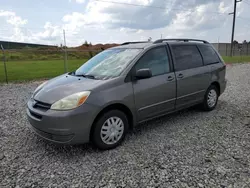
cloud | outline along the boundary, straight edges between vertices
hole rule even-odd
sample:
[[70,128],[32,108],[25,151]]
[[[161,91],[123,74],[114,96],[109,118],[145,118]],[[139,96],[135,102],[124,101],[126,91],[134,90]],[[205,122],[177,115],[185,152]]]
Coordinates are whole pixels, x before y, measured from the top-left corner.
[[44,43],[46,44],[55,42],[57,43],[62,37],[62,32],[59,26],[55,26],[50,23],[51,22],[46,22],[43,28],[43,30],[37,31],[35,32],[28,28],[29,27],[24,27],[28,24],[28,20],[16,15],[16,13],[12,11],[6,11],[0,10],[0,24],[4,26],[2,31],[0,28],[0,31],[4,34],[1,34],[1,40],[12,41],[24,42],[39,43]]
[[197,31],[203,30],[207,30],[220,27],[224,24],[228,16],[224,14],[220,14],[219,10],[224,6],[219,5],[221,4],[220,3],[216,4],[217,3],[208,3],[210,4],[196,6],[194,9],[187,11],[183,11],[179,13],[176,14],[176,18],[173,20],[172,27],[176,30],[182,31],[199,30]]
[[0,10],[0,25],[2,26],[4,34],[2,34],[4,40],[12,40],[23,41],[25,37],[24,36],[22,32],[23,29],[21,28],[24,26],[28,23],[28,20],[27,19],[23,19],[19,16],[17,16],[15,12],[11,11],[8,11]]
[[[63,21],[67,22],[67,28],[74,28],[73,30],[80,32],[80,31],[84,32],[84,37],[86,37],[86,30],[91,30],[91,32],[97,32],[99,36],[101,30],[108,30],[110,34],[114,36],[114,32],[118,32],[127,38],[131,37],[131,40],[146,39],[151,36],[155,38],[162,34],[169,37],[174,36],[178,37],[193,36],[207,37],[205,35],[214,29],[218,29],[222,27],[227,23],[228,17],[227,13],[232,8],[231,3],[225,0],[185,0],[187,1],[179,0],[172,0],[168,1],[164,0],[129,0],[111,1],[119,3],[109,3],[106,0],[102,1],[88,1],[86,9],[84,13],[74,12],[65,16]],[[131,6],[127,4],[139,5],[143,6]],[[77,2],[80,3],[86,3],[86,1]],[[125,40],[121,36],[120,41]]]
[[7,22],[10,23],[10,24],[18,27],[19,26],[27,24],[27,20],[23,20],[21,17],[15,16],[9,16],[11,17],[7,19]]
[[[85,18],[89,25],[94,24],[101,24],[110,29],[122,28],[135,29],[149,30],[162,28],[166,27],[170,25],[174,22],[179,23],[180,17],[192,17],[191,19],[186,19],[187,23],[186,25],[195,22],[192,18],[199,19],[202,13],[206,13],[210,17],[211,12],[219,12],[223,13],[228,10],[224,2],[216,0],[174,0],[170,1],[162,0],[126,0],[114,1],[110,2],[100,0],[102,1],[89,1],[87,6],[87,10],[84,14]],[[216,26],[215,24],[211,24],[210,27]],[[219,16],[213,16],[215,20]],[[80,1],[77,3],[81,3],[84,1]],[[142,5],[140,6],[134,6],[136,5]],[[210,12],[206,11],[210,9]]]
[[22,19],[21,17],[17,16],[15,12],[9,11],[0,10],[0,17],[2,17],[6,18],[5,21],[10,24],[17,27],[20,26],[24,25],[28,23],[27,19]]
[[62,20],[64,23],[64,29],[66,29],[70,31],[75,31],[79,28],[83,26],[83,25],[87,23],[85,17],[85,15],[81,13],[77,12],[73,12],[73,13],[65,15],[62,19]]
[[[9,40],[27,42],[35,42],[49,44],[59,44],[63,42],[63,30],[65,28],[67,44],[71,46],[81,45],[86,40],[90,41],[94,43],[119,42],[145,40],[151,37],[155,40],[161,37],[161,33],[165,37],[178,37],[201,38],[214,42],[219,38],[223,41],[230,41],[232,17],[226,14],[233,11],[233,6],[232,1],[226,0],[133,0],[102,0],[98,1],[94,0],[68,0],[72,3],[81,3],[84,8],[82,11],[73,10],[64,15],[58,16],[57,20],[43,20],[39,29],[35,31],[27,20],[18,15],[12,11],[8,11],[0,10],[0,24],[2,27],[0,30],[0,37]],[[237,19],[236,29],[235,33],[238,41],[248,39],[249,31],[246,20]],[[248,8],[239,4],[237,11],[239,18],[242,16],[250,19]],[[117,3],[110,3],[106,1],[119,2]],[[56,11],[51,16],[58,14]],[[129,4],[134,4],[134,6],[128,5]]]
[[57,41],[62,39],[62,31],[60,27],[58,26],[51,25],[53,24],[49,22],[46,22],[44,26],[44,31],[36,33],[33,33],[32,38],[33,36],[33,39],[37,41],[42,40],[46,41],[57,42]]

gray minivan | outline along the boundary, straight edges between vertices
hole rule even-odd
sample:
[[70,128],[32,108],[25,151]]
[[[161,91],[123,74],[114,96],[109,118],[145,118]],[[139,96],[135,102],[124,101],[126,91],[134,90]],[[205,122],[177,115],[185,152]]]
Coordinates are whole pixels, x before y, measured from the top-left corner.
[[28,119],[34,132],[45,139],[58,143],[77,144],[85,143],[90,141],[97,147],[101,149],[110,149],[115,147],[121,143],[129,129],[141,122],[198,104],[201,104],[204,110],[209,111],[215,109],[219,96],[224,92],[226,85],[226,66],[218,52],[207,41],[192,39],[161,39],[154,42],[128,42],[116,47],[105,50],[92,58],[75,71],[61,75],[42,84],[36,89],[27,104],[27,113]]

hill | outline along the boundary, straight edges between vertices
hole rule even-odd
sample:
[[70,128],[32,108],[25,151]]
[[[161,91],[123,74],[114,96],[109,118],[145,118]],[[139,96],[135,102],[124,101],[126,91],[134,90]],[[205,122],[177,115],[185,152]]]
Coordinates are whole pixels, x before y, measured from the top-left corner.
[[84,44],[80,46],[71,48],[70,49],[82,50],[86,51],[84,50],[89,51],[100,51],[113,47],[118,46],[121,44],[112,43],[110,44],[97,44],[93,45],[89,44]]

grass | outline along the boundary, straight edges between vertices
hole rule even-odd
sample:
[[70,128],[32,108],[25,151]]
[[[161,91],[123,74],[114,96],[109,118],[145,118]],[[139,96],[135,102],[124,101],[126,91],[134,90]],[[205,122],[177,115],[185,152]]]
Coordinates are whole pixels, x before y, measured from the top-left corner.
[[227,63],[239,63],[250,62],[250,56],[235,56],[231,57],[227,56],[223,56],[224,61]]
[[[51,78],[64,73],[64,61],[62,60],[33,60],[27,61],[23,60],[21,61],[10,61],[6,62],[7,67],[8,79],[10,82],[17,81],[24,81],[42,79]],[[250,56],[235,56],[233,57],[223,57],[224,61],[227,63],[235,63],[250,62]],[[68,62],[68,71],[72,71],[75,70],[88,60],[87,59],[87,58],[83,59],[69,59]],[[4,64],[0,60],[0,82],[5,82]]]
[[[62,60],[46,60],[42,61],[12,61],[6,62],[8,78],[9,81],[24,81],[38,79],[47,78],[51,78],[64,73],[64,61]],[[75,70],[88,60],[87,59],[83,59],[81,60],[68,60],[68,71],[72,71]],[[5,82],[5,79],[4,66],[2,62],[0,64],[0,82]]]
[[[57,51],[35,50],[18,50],[14,51],[7,51],[5,52],[6,56],[6,59],[9,61],[20,61],[39,60],[60,60],[64,59],[64,52],[62,51]],[[97,52],[85,51],[68,51],[67,56],[68,54],[68,59],[87,59],[91,57],[96,54],[97,54]]]

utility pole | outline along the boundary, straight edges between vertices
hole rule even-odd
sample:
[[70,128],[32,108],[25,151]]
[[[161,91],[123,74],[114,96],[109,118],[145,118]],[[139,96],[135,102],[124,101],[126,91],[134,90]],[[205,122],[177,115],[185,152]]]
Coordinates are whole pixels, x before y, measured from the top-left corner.
[[67,50],[66,43],[65,30],[63,30],[64,40],[64,72],[66,73],[68,71],[67,60]]
[[162,33],[161,35],[161,40],[162,38]]
[[233,14],[233,19],[232,32],[231,41],[230,56],[232,56],[233,52],[233,45],[234,37],[235,25],[236,13],[237,3],[241,2],[243,0],[234,0],[234,12],[228,14],[231,15]]

